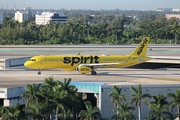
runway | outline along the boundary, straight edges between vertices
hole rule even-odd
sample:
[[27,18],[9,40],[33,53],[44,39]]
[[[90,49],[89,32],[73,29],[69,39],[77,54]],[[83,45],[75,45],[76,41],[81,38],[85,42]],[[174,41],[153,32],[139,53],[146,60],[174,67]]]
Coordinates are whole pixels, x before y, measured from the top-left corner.
[[[100,46],[95,46],[91,45],[83,47],[83,45],[74,46],[62,46],[58,45],[50,46],[27,46],[21,45],[23,46],[0,46],[0,57],[2,58],[3,56],[7,57],[12,56],[14,57],[19,56],[26,56],[45,55],[67,55],[78,54],[79,52],[83,55],[91,54],[96,55],[107,54],[111,54],[122,55],[129,54],[134,50],[137,45],[123,45],[116,47],[103,46],[103,44],[100,48]],[[178,45],[152,45],[148,47],[147,56],[180,56],[180,46]]]
[[42,71],[42,74],[40,75],[37,74],[38,71],[34,71],[16,70],[1,70],[0,73],[0,87],[10,87],[23,86],[27,84],[37,83],[41,83],[45,80],[44,79],[48,77],[53,76],[55,80],[59,80],[63,82],[64,78],[72,78],[73,83],[74,82],[98,82],[105,83],[108,85],[116,85],[120,84],[127,85],[131,84],[133,85],[144,84],[148,85],[157,84],[180,84],[180,71],[177,69],[158,70],[154,70],[128,69],[98,69],[97,71],[98,75],[85,74],[87,75],[80,74],[74,71],[72,72],[65,72],[57,70],[54,70]]

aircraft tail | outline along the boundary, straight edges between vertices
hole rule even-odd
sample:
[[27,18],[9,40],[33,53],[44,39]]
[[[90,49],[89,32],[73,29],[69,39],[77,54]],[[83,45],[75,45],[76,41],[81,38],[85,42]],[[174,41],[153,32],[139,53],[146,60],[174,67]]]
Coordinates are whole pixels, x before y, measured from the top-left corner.
[[150,37],[147,37],[143,38],[143,40],[141,42],[136,48],[130,55],[139,56],[145,57],[146,55],[147,50],[150,39]]

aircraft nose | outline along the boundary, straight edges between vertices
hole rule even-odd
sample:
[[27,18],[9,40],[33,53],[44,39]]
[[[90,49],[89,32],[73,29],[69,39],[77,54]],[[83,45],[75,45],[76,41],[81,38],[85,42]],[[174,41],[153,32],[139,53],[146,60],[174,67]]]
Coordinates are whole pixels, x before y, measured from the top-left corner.
[[25,68],[26,67],[29,67],[29,62],[28,61],[24,63]]

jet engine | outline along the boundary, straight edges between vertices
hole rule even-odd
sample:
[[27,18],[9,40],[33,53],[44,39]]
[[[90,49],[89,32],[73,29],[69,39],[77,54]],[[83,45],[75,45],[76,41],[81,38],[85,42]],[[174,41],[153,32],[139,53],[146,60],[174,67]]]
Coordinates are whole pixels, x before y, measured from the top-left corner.
[[91,72],[92,70],[90,67],[86,66],[78,66],[77,69],[78,72],[82,74],[85,74]]

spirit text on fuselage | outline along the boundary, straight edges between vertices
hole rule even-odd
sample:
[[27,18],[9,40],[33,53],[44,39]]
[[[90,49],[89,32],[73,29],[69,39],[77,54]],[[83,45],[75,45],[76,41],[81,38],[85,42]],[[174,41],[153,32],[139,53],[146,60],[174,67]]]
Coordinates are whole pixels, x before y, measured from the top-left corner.
[[64,62],[66,64],[70,64],[71,62],[71,66],[74,66],[74,64],[83,64],[87,63],[88,59],[90,62],[88,63],[99,63],[99,57],[97,56],[85,56],[87,57],[81,56],[76,56],[74,57],[64,57],[63,63]]

